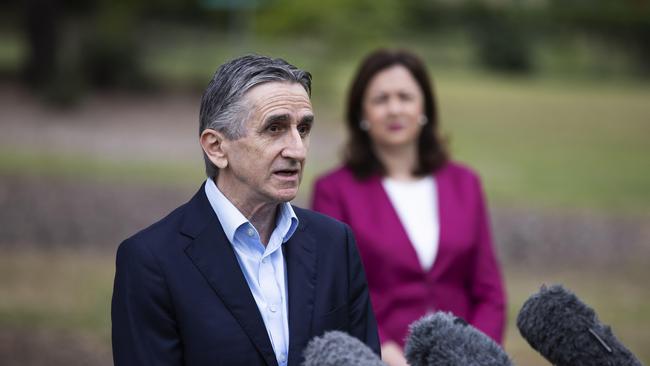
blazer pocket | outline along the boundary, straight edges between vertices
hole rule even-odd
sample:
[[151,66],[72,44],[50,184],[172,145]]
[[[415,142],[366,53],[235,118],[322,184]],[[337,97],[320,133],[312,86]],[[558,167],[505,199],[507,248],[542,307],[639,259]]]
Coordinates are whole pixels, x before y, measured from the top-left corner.
[[317,328],[320,333],[331,330],[349,331],[348,308],[348,304],[344,304],[336,308],[317,318],[316,330]]

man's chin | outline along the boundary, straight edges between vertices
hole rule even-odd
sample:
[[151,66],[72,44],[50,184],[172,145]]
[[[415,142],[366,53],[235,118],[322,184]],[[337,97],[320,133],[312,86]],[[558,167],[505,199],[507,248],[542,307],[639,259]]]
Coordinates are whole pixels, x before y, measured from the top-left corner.
[[274,195],[277,201],[282,202],[287,202],[291,201],[297,196],[298,190],[297,188],[293,188],[291,189],[283,189],[276,191]]

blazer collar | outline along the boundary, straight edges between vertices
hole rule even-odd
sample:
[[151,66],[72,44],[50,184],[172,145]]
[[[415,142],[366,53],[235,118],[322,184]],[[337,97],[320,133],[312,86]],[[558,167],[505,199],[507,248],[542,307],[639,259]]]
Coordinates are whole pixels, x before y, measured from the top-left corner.
[[261,315],[237,261],[234,251],[209,203],[202,185],[196,195],[189,201],[184,221],[181,227],[181,232],[194,240],[185,248],[185,252],[238,322],[258,351],[263,357],[268,365],[277,365],[277,361]]
[[317,270],[316,240],[306,229],[309,220],[302,214],[302,209],[295,208],[300,223],[293,235],[284,245],[284,253],[287,271],[288,287],[289,339],[289,365],[298,365],[303,351],[310,339],[312,333],[311,328],[314,304]]

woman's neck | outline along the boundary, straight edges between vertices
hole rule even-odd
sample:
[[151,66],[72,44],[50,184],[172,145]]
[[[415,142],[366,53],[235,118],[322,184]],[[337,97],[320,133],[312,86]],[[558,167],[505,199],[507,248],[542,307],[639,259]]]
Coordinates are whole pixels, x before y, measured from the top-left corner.
[[395,147],[389,146],[375,147],[375,153],[385,168],[387,177],[400,181],[409,181],[415,179],[413,172],[414,169],[417,165],[418,160],[416,143],[411,145]]

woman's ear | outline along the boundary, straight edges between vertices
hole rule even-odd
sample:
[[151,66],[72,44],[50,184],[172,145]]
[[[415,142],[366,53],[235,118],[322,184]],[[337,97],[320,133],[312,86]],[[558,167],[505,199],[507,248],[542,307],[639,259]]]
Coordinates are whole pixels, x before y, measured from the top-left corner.
[[200,143],[204,152],[211,162],[220,169],[226,168],[228,164],[228,159],[227,154],[224,148],[224,143],[227,144],[227,141],[225,137],[221,132],[211,129],[205,129],[200,136]]

